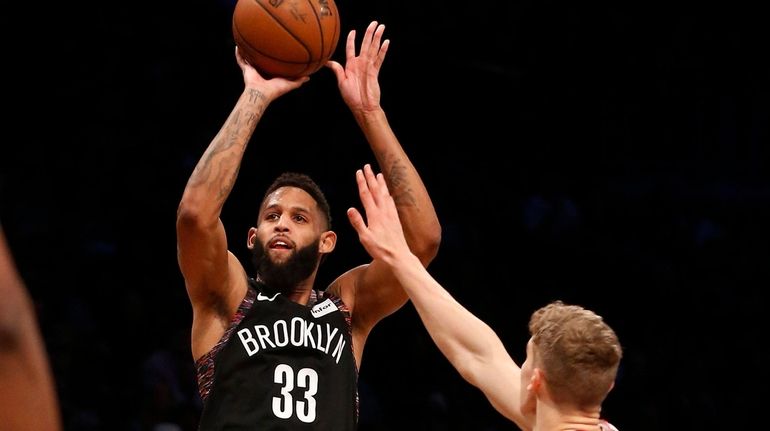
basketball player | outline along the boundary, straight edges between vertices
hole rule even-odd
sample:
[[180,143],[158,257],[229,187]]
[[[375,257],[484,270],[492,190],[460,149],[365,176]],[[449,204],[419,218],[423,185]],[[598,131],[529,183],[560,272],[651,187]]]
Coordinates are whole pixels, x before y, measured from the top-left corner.
[[614,384],[622,352],[616,333],[598,315],[579,306],[553,302],[534,312],[529,321],[530,338],[526,347],[526,359],[520,367],[514,362],[493,330],[457,302],[427,271],[418,257],[411,253],[404,239],[398,213],[382,174],[375,176],[370,167],[356,172],[360,196],[366,215],[366,224],[356,208],[348,209],[348,216],[362,243],[375,261],[390,266],[411,300],[433,340],[463,378],[483,392],[494,408],[524,430],[548,431],[555,430],[607,431],[616,429],[600,417],[602,403]]
[[[341,275],[323,290],[313,286],[321,260],[335,248],[336,235],[331,229],[329,204],[318,186],[306,175],[289,172],[278,177],[265,193],[253,226],[245,238],[257,271],[252,279],[239,261],[229,250],[220,215],[224,203],[232,189],[247,145],[267,106],[280,96],[301,86],[308,78],[291,81],[281,78],[265,79],[239,55],[236,48],[236,61],[242,70],[245,87],[232,112],[199,161],[186,186],[177,213],[178,260],[193,311],[191,348],[198,372],[199,390],[204,403],[199,430],[355,430],[358,419],[357,377],[367,336],[377,322],[402,307],[409,299],[387,266],[378,261],[354,267]],[[333,61],[326,64],[335,73],[343,100],[351,110],[394,191],[409,247],[425,266],[435,257],[442,233],[433,205],[419,176],[390,127],[380,104],[378,75],[389,46],[389,40],[382,40],[384,26],[373,21],[367,28],[357,56],[355,52],[355,30],[347,35],[345,68]]]
[[17,271],[3,232],[0,226],[0,428],[4,431],[56,431],[61,429],[60,412],[52,374],[31,298]]

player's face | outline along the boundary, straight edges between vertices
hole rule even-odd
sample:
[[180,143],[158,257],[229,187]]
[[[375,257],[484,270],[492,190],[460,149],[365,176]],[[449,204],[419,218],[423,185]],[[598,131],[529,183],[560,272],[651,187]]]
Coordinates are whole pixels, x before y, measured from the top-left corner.
[[256,242],[252,249],[252,257],[254,266],[260,279],[269,286],[279,291],[286,292],[290,291],[301,282],[311,276],[317,267],[320,255],[317,244],[309,244],[295,251],[285,260],[278,262],[271,259],[260,242]]
[[285,261],[299,249],[313,243],[317,243],[320,236],[325,228],[326,221],[316,202],[308,193],[301,189],[293,187],[281,187],[267,197],[261,209],[256,233],[258,242],[261,243],[266,252],[267,257],[277,263]]
[[249,245],[252,250],[255,267],[263,280],[276,288],[290,288],[311,275],[318,265],[326,221],[313,198],[302,189],[291,187],[282,187],[271,194],[265,201],[259,215],[258,228],[250,230]]

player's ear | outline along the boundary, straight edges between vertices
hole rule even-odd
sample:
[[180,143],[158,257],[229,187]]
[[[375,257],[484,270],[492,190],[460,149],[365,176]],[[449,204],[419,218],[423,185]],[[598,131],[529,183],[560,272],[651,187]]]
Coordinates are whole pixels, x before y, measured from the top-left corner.
[[258,239],[257,238],[257,228],[255,227],[251,227],[248,232],[247,239],[247,248],[251,250],[252,249],[254,248],[254,245]]
[[534,367],[532,375],[530,381],[527,388],[533,392],[538,392],[544,381],[544,376],[543,372],[540,368]]
[[326,231],[322,233],[319,243],[319,252],[323,254],[329,253],[334,250],[335,246],[336,246],[337,236],[335,232],[330,230],[331,231]]

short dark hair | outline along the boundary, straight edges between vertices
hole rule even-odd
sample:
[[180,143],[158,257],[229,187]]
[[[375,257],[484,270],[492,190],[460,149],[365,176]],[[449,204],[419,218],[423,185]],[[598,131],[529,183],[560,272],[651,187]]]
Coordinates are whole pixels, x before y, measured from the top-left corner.
[[268,196],[276,190],[286,186],[299,188],[305,191],[314,199],[326,218],[327,225],[325,230],[331,230],[332,222],[331,212],[329,204],[323,192],[314,180],[309,176],[305,174],[293,172],[284,172],[278,176],[268,188],[263,197],[262,203],[264,203]]

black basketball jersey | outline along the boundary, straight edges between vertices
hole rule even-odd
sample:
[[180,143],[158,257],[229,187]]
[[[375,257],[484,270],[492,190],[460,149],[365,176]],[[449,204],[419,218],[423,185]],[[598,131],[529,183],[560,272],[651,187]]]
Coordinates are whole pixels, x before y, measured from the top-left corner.
[[314,290],[308,305],[297,304],[279,293],[271,292],[262,284],[250,279],[248,292],[222,339],[213,349],[197,361],[198,386],[204,404],[199,427],[200,431],[228,430],[235,431],[306,430],[355,431],[358,418],[357,370],[353,353],[349,310],[339,297]]

